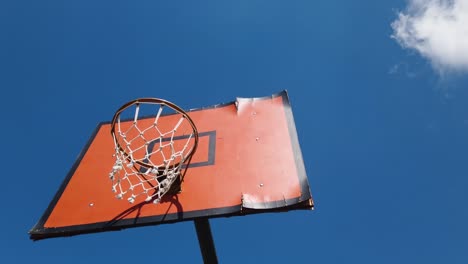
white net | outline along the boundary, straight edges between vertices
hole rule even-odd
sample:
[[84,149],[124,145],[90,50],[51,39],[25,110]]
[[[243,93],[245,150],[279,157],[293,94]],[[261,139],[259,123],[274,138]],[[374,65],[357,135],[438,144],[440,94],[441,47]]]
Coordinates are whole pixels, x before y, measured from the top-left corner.
[[[127,104],[117,111],[112,124],[112,133],[115,145],[115,162],[109,175],[112,182],[112,190],[118,199],[127,199],[131,204],[139,200],[148,202],[159,203],[163,197],[177,180],[182,178],[189,164],[198,142],[197,130],[192,121],[184,111],[171,103],[158,99],[138,99]],[[149,107],[152,116],[140,117],[143,104]],[[131,119],[120,119],[126,115],[131,115]],[[169,109],[171,113],[163,114],[164,109]]]

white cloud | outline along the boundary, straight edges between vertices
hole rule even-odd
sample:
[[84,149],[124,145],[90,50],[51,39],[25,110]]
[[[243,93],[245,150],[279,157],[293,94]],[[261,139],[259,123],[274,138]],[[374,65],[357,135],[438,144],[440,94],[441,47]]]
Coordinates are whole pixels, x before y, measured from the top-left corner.
[[393,33],[392,37],[397,40],[402,47],[415,50],[424,57],[429,59],[434,68],[443,73],[449,71],[459,71],[468,72],[468,0],[409,0],[408,8],[403,12],[400,12],[397,19],[392,23]]

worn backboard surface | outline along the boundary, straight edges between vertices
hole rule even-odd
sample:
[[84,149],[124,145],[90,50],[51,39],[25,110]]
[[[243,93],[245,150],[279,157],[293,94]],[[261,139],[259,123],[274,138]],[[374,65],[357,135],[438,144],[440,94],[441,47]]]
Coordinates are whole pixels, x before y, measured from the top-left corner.
[[[142,202],[132,204],[124,200],[118,200],[112,192],[109,173],[114,163],[114,144],[110,132],[110,123],[106,122],[99,124],[42,217],[29,233],[34,240],[46,238],[115,230],[146,225],[152,225],[210,217],[241,215],[264,212],[285,211],[295,209],[312,209],[313,205],[293,117],[286,91],[278,94],[261,98],[240,98],[234,102],[201,109],[192,110],[188,112],[198,128],[199,134],[199,145],[185,178],[180,193],[166,196],[160,204]],[[161,123],[166,118],[171,119],[170,115],[161,117]]]

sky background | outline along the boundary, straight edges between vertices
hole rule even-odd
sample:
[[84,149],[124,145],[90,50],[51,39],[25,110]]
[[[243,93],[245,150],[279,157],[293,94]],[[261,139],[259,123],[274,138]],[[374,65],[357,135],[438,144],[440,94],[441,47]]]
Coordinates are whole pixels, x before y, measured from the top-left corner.
[[288,89],[316,210],[212,219],[211,224],[220,263],[468,263],[468,39],[467,24],[468,4],[466,0],[449,1],[370,1],[101,1],[39,1],[5,0],[0,2],[0,75],[2,124],[1,128],[2,200],[0,250],[0,263],[202,263],[193,223],[188,222],[32,242],[26,232],[38,221],[97,124],[110,118],[121,104],[137,97],[159,97],[175,102],[183,108],[195,108],[233,101],[237,97],[265,96]]

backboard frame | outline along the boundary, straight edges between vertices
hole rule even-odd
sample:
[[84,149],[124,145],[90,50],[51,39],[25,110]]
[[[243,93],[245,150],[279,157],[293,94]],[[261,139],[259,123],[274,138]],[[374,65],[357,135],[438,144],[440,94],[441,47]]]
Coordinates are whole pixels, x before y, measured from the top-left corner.
[[[138,210],[147,203],[139,203],[132,206],[111,220],[103,222],[60,227],[46,227],[45,224],[54,209],[75,172],[100,129],[104,125],[109,125],[110,121],[99,123],[81,152],[80,153],[43,215],[35,226],[29,232],[31,240],[38,240],[48,238],[68,236],[109,231],[115,231],[128,228],[179,222],[180,221],[190,221],[195,219],[239,216],[258,213],[279,212],[302,209],[313,209],[314,205],[311,194],[302,154],[300,147],[293,115],[288,95],[286,91],[282,92],[265,97],[251,98],[240,98],[235,101],[197,109],[186,111],[189,114],[199,111],[236,105],[243,100],[266,100],[280,97],[282,101],[291,143],[292,151],[294,158],[300,190],[300,195],[296,197],[288,199],[257,203],[251,202],[247,199],[240,199],[239,204],[232,206],[191,211],[187,211],[154,216],[137,217],[126,219],[125,216],[138,211]],[[209,148],[216,148],[216,131],[204,131],[199,134],[200,138],[205,136],[209,137]],[[215,162],[215,155],[209,155],[207,160],[204,165]],[[174,197],[166,197],[177,206],[177,202]],[[195,161],[189,168],[198,166]]]

